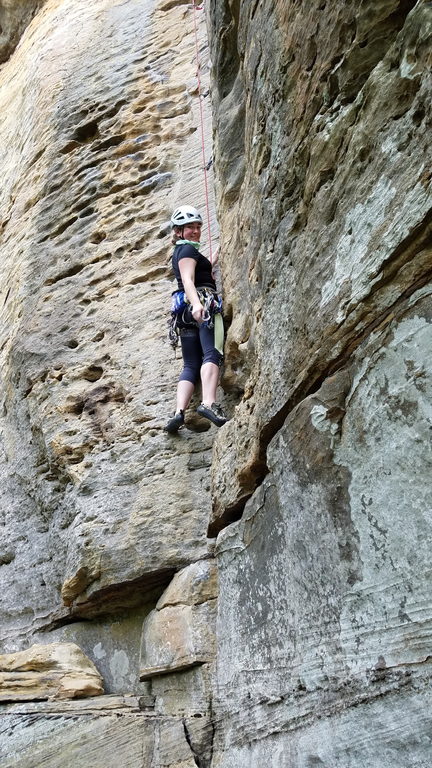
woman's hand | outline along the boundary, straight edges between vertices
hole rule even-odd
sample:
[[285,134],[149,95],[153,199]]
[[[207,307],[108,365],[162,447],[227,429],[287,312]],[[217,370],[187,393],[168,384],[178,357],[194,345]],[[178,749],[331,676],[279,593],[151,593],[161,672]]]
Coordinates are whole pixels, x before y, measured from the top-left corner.
[[201,303],[197,303],[199,304],[194,304],[192,307],[192,315],[195,321],[199,324],[203,322],[204,310],[204,308]]

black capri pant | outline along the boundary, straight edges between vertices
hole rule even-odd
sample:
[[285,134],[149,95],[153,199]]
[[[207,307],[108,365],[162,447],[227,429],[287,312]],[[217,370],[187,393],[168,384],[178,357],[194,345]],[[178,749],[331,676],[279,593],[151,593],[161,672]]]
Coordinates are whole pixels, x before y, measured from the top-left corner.
[[214,347],[214,328],[208,328],[207,323],[202,323],[191,327],[180,330],[180,339],[184,366],[179,378],[180,381],[185,380],[195,384],[199,381],[201,365],[210,362],[220,366],[222,359],[222,354]]

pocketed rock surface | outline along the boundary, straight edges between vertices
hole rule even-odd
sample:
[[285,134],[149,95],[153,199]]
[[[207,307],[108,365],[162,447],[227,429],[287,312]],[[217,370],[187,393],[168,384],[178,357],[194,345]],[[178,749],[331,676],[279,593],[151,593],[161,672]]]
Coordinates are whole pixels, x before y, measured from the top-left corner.
[[154,588],[161,589],[175,570],[207,555],[208,477],[211,443],[208,435],[185,429],[175,442],[162,431],[175,399],[175,383],[180,365],[166,339],[171,289],[169,215],[181,196],[193,193],[197,205],[204,204],[200,151],[193,12],[188,6],[146,2],[97,2],[88,7],[78,1],[70,3],[48,2],[26,30],[14,54],[1,70],[2,145],[7,147],[1,192],[2,218],[2,485],[7,536],[3,539],[4,629],[11,639],[52,621],[92,615],[111,607],[145,603]]
[[[138,677],[142,624],[175,573],[211,555],[207,536],[212,436],[204,420],[188,415],[186,428],[174,439],[162,430],[175,402],[175,386],[182,362],[169,346],[167,332],[171,289],[169,216],[184,201],[206,210],[196,56],[195,25],[199,55],[204,138],[211,161],[209,63],[204,13],[187,4],[152,0],[97,0],[93,2],[48,0],[32,13],[18,15],[18,5],[0,3],[1,19],[17,20],[21,36],[11,44],[0,70],[1,218],[1,508],[0,581],[2,594],[1,650],[4,655],[26,652],[32,644],[76,643],[100,671],[106,693],[91,710],[57,708],[58,720],[38,702],[33,712],[2,710],[1,758],[25,765],[88,765],[89,753],[94,766],[140,763],[149,755],[155,765],[190,768],[195,747],[205,753],[208,739],[209,676],[202,663],[181,681],[185,706],[174,713],[175,694],[164,693],[163,704]],[[106,696],[132,694],[150,701],[145,707],[105,716]],[[209,206],[214,248],[218,242],[212,191],[209,183]],[[35,702],[46,697],[43,685],[33,691]],[[203,251],[209,251],[208,234],[203,233]]]
[[[370,3],[215,0],[205,5],[164,0],[54,0],[13,3],[0,1],[0,170],[0,333],[1,652],[6,664],[35,645],[78,646],[100,674],[105,694],[78,700],[47,700],[42,685],[30,701],[10,700],[0,706],[1,766],[82,766],[144,768],[312,768],[425,768],[429,765],[431,608],[430,574],[432,427],[430,116],[432,15],[430,3],[398,0]],[[232,419],[220,431],[190,412],[177,437],[162,431],[172,409],[180,362],[167,343],[167,322],[171,293],[169,215],[183,201],[206,211],[205,164],[214,251],[221,231],[220,265],[227,329],[221,400]],[[201,99],[198,93],[196,45],[201,63]],[[207,226],[203,227],[204,253],[211,253]]]

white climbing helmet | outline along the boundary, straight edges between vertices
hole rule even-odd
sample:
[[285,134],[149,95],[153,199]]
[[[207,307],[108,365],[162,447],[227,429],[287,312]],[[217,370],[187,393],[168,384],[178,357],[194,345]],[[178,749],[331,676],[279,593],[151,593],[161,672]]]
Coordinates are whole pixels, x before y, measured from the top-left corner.
[[172,227],[177,226],[182,227],[186,224],[197,222],[202,225],[203,221],[201,215],[196,208],[189,206],[185,205],[179,207],[175,209],[171,217],[171,223]]

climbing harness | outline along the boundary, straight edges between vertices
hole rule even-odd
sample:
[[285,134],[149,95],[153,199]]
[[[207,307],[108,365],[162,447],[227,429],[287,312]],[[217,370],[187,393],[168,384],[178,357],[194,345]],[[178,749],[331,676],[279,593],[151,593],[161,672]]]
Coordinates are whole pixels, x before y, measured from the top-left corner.
[[[197,323],[192,316],[191,305],[186,296],[184,291],[178,290],[173,292],[171,306],[171,316],[168,322],[170,344],[175,350],[178,345],[179,337],[185,330],[198,327]],[[197,287],[197,292],[201,303],[204,308],[203,323],[209,328],[215,328],[215,348],[223,355],[223,340],[222,299],[218,294],[208,287]]]

